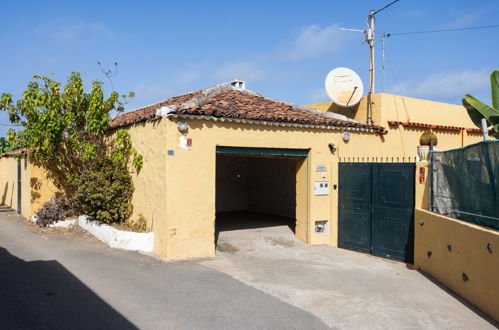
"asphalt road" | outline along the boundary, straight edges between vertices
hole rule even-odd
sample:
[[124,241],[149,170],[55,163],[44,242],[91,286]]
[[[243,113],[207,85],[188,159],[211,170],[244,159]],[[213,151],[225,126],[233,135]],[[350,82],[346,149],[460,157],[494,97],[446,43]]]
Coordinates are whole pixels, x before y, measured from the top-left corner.
[[5,209],[0,209],[0,328],[5,329],[217,329],[319,329],[328,328],[320,319],[307,312],[241,282],[223,273],[191,261],[163,262],[140,254],[111,249],[80,230],[65,231],[57,230],[44,230],[28,224],[12,212]]

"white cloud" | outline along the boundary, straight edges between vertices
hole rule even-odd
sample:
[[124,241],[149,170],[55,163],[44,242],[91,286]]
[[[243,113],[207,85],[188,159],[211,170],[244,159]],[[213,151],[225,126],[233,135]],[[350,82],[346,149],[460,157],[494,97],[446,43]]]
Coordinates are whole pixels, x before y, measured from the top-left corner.
[[109,39],[113,37],[113,33],[111,29],[107,27],[104,23],[100,22],[79,22],[79,23],[67,25],[56,23],[49,24],[37,27],[36,32],[40,34],[46,35],[55,40],[64,42],[78,40],[84,37],[92,36],[93,37],[97,36]]
[[429,99],[456,98],[461,97],[468,93],[477,92],[489,87],[489,71],[483,69],[478,70],[468,70],[460,72],[440,73],[430,75],[422,81],[407,81],[403,82],[398,86],[393,86],[388,89],[389,93],[401,94],[402,95]]
[[401,12],[401,15],[410,18],[420,18],[426,15],[426,12],[420,9],[410,9]]
[[455,19],[450,22],[443,25],[443,28],[458,28],[470,26],[472,24],[480,21],[481,16],[482,17],[485,12],[484,10],[476,10],[474,11],[468,11],[465,13],[459,13],[459,14]]
[[104,23],[98,22],[94,22],[92,23],[80,23],[64,27],[63,27],[59,33],[60,38],[64,40],[73,40],[78,38],[84,34],[97,34],[104,37],[108,39],[112,37],[112,32]]
[[135,94],[135,97],[132,101],[134,105],[138,103],[143,104],[151,104],[165,99],[169,97],[169,96],[173,96],[174,90],[171,83],[164,82],[162,83],[141,83],[133,90]]
[[187,70],[180,71],[172,75],[155,79],[155,81],[141,83],[133,89],[136,96],[131,102],[129,108],[151,104],[182,93],[188,92],[197,85],[197,83],[201,78],[203,73],[201,69],[185,69]]
[[301,29],[295,39],[291,44],[287,52],[287,58],[291,60],[302,60],[317,57],[336,52],[342,49],[345,41],[349,38],[349,32],[341,30],[337,24],[330,25],[323,28],[317,24],[312,24]]
[[252,81],[257,81],[261,80],[265,78],[266,74],[265,70],[256,63],[252,61],[248,60],[240,60],[242,61],[230,62],[225,64],[218,68],[214,73],[214,78],[225,81],[229,81],[238,78],[244,80]]
[[321,89],[317,89],[310,92],[306,95],[306,98],[309,103],[316,103],[325,102],[329,100],[328,96],[326,92],[325,88],[319,88]]

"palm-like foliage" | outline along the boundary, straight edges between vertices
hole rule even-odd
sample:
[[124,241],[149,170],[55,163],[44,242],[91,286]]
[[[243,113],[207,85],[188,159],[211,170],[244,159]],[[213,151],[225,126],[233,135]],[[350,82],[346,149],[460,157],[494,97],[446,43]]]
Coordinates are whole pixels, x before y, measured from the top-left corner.
[[491,134],[496,138],[499,138],[499,70],[496,70],[491,73],[490,79],[491,81],[492,107],[479,100],[469,94],[466,94],[462,101],[470,117],[474,124],[481,128],[481,119],[484,118],[486,119],[489,125],[493,126]]

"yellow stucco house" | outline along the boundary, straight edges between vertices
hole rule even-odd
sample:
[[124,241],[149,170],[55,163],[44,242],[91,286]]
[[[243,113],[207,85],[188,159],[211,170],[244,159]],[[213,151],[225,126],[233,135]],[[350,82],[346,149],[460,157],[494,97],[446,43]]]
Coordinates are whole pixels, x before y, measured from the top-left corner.
[[[459,106],[386,94],[376,94],[373,99],[373,125],[365,125],[366,103],[365,97],[355,108],[340,108],[329,102],[301,107],[270,99],[248,90],[228,84],[217,86],[179,96],[118,116],[110,123],[113,128],[127,128],[138,151],[144,156],[145,164],[141,172],[135,175],[134,216],[144,215],[155,234],[155,251],[160,255],[173,258],[182,257],[203,257],[215,255],[215,236],[217,214],[246,210],[293,218],[295,237],[311,244],[324,244],[336,246],[343,241],[354,248],[363,251],[355,246],[365,233],[354,228],[342,228],[340,217],[348,218],[348,210],[341,210],[338,200],[350,198],[339,194],[350,186],[358,177],[354,163],[369,163],[370,176],[385,178],[397,163],[404,172],[409,171],[412,175],[401,174],[407,182],[408,200],[414,192],[414,174],[420,135],[432,126],[439,139],[438,147],[443,150],[462,146],[481,140],[480,131],[474,128],[463,107]],[[390,257],[389,249],[378,254],[401,260],[408,260],[402,255]],[[418,205],[424,200],[421,195],[411,199]],[[357,180],[359,185],[368,186],[373,184]],[[355,226],[371,226],[365,218],[366,223],[360,223]],[[415,206],[410,202],[405,207],[412,210]],[[385,164],[372,168],[373,164]],[[366,246],[371,242],[360,242]]]
[[[372,108],[373,125],[366,125],[366,98],[353,108],[341,108],[329,102],[301,107],[268,98],[235,85],[227,83],[164,100],[158,103],[120,115],[112,120],[111,128],[127,128],[138,152],[144,156],[144,165],[139,173],[134,173],[133,217],[144,216],[155,235],[154,251],[161,256],[172,258],[207,257],[215,255],[215,233],[218,214],[248,210],[288,218],[296,237],[308,243],[340,246],[399,260],[412,262],[411,238],[405,237],[402,242],[390,242],[388,237],[374,237],[376,232],[393,231],[395,237],[409,236],[414,206],[422,206],[424,191],[414,191],[418,143],[421,134],[431,128],[439,138],[438,148],[442,150],[463,146],[480,140],[481,136],[461,106],[385,94],[374,94]],[[5,169],[0,176],[0,186],[5,187],[2,201],[9,201],[11,207],[17,208],[15,173],[22,170],[26,179],[22,185],[26,194],[19,206],[23,215],[28,218],[54,194],[55,189],[44,177],[44,171],[26,162],[18,170],[18,164],[7,156],[0,163]],[[405,211],[405,217],[388,229],[381,219],[391,212],[389,207]],[[378,191],[378,187],[385,187],[403,185],[403,191]],[[406,197],[396,205],[386,201],[401,194]],[[374,205],[384,199],[387,205]],[[372,212],[378,206],[380,217]]]

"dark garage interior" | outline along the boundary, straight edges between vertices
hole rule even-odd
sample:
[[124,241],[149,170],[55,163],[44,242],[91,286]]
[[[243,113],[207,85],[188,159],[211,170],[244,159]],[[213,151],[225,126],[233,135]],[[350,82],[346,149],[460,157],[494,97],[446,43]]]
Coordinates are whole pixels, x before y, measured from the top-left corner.
[[295,231],[296,193],[296,158],[228,155],[217,155],[216,164],[216,232],[215,244],[217,242],[218,234],[223,231],[237,230],[255,228],[260,228],[285,225],[289,227],[291,233]]

